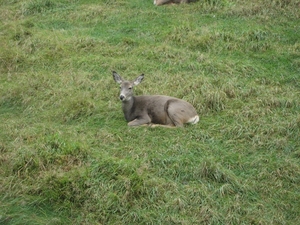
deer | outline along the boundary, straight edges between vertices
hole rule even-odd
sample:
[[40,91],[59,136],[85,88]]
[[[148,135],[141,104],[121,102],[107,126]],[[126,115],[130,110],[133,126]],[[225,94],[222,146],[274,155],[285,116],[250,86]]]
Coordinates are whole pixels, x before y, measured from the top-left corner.
[[184,100],[173,97],[162,95],[147,95],[135,96],[133,90],[135,86],[141,83],[144,78],[144,74],[142,74],[132,81],[125,80],[117,73],[113,70],[113,78],[116,83],[120,84],[120,93],[119,98],[122,102],[122,108],[125,118],[128,123],[128,126],[135,126],[146,125],[154,127],[156,126],[160,126],[172,128],[177,127],[184,127],[184,124],[195,124],[200,120],[195,108],[191,104]]

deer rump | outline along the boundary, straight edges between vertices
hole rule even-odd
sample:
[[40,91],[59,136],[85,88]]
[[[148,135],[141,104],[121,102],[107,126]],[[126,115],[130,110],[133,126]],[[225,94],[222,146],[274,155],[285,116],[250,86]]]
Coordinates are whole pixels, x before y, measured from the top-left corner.
[[125,118],[128,122],[136,120],[144,120],[145,123],[160,124],[172,126],[182,126],[186,123],[191,123],[193,124],[198,122],[199,118],[196,111],[193,106],[189,103],[183,100],[169,96],[157,95],[146,96],[132,96],[133,100],[133,104],[131,109],[128,115],[126,115],[126,112],[123,107]]

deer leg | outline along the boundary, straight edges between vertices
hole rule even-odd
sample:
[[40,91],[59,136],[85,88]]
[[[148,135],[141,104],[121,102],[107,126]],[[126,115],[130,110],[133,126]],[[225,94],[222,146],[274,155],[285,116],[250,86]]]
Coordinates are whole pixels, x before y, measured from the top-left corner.
[[172,0],[154,0],[154,4],[158,6],[160,5],[172,3]]
[[153,124],[148,125],[152,128],[158,127],[171,128],[176,128],[176,126],[170,125],[155,124],[154,124]]
[[175,114],[174,113],[171,117],[172,122],[174,123],[176,127],[184,127],[183,122],[182,124],[182,119]]
[[182,114],[178,112],[175,111],[177,110],[168,110],[168,115],[173,124],[177,127],[183,127],[184,125],[182,119]]
[[167,102],[167,106],[166,110],[169,118],[176,127],[182,127],[184,126],[184,122],[183,119],[185,115],[185,110],[183,110],[183,108],[180,103],[182,103],[175,100],[170,100]]
[[168,101],[167,110],[168,116],[172,122],[173,122],[176,127],[183,127],[185,123],[190,123],[194,124],[198,122],[199,121],[199,117],[196,112],[194,108],[190,103],[180,100],[170,100]]
[[151,120],[149,116],[141,118],[138,119],[135,119],[129,122],[128,125],[131,126],[138,126],[148,124],[152,121]]

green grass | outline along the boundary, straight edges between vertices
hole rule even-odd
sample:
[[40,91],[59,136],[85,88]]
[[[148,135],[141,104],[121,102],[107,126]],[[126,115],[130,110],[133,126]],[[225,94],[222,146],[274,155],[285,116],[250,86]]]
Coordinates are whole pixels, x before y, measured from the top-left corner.
[[[258,0],[253,1],[235,0],[200,0],[196,3],[155,7],[153,1],[125,0],[102,1],[64,0],[60,1],[24,0],[0,0],[0,224],[13,224],[298,224],[300,203],[300,46],[300,1]],[[163,94],[182,98],[194,104],[201,118],[199,124],[181,129],[147,128],[129,128],[123,116],[118,98],[119,90],[112,77],[111,70],[116,71],[125,78],[133,79],[144,72],[145,80],[135,89],[136,94]]]

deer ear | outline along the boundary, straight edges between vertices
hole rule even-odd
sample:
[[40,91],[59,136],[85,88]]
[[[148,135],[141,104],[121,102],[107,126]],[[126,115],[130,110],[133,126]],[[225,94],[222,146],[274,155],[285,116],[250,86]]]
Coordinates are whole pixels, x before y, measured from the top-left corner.
[[144,78],[144,74],[141,74],[140,76],[136,78],[136,80],[132,83],[135,85],[137,85],[141,83]]
[[113,77],[115,81],[116,82],[120,84],[124,81],[123,80],[120,75],[118,75],[114,70],[113,72]]

